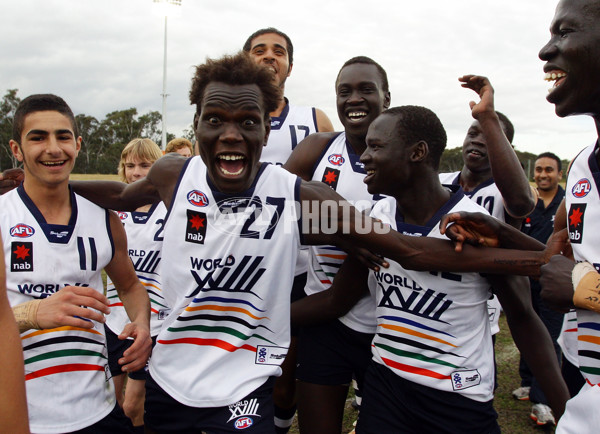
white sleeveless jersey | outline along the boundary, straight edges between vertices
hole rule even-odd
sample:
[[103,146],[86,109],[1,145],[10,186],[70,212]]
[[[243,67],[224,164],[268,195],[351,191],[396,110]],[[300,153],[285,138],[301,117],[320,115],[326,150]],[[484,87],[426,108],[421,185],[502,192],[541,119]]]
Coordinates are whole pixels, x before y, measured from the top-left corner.
[[311,107],[297,106],[292,106],[288,102],[279,117],[271,117],[271,129],[266,147],[263,148],[260,161],[267,162],[281,166],[286,162],[294,148],[299,143],[310,134],[318,132],[317,126],[315,109]]
[[[462,192],[468,197],[487,210],[489,214],[501,221],[506,223],[506,217],[503,198],[493,179],[489,179],[478,186],[475,190],[468,192]],[[501,309],[501,305],[496,295],[492,295],[492,298],[488,302],[488,311],[492,334],[499,333],[499,321]],[[441,184],[459,186],[460,171],[451,173],[444,173],[438,174]]]
[[[390,369],[404,379],[432,388],[449,392],[455,392],[477,401],[485,402],[493,398],[494,377],[493,352],[486,306],[490,291],[490,284],[478,273],[423,272],[403,269],[398,263],[388,259],[391,268],[369,274],[369,288],[376,299],[377,330],[372,347],[374,360]],[[445,213],[461,211],[486,212],[466,197],[460,190],[437,212],[425,226],[407,224],[397,211],[395,198],[385,198],[374,206],[371,216],[380,219],[402,234],[413,236],[426,236],[434,238],[447,238],[439,233],[439,220]]]
[[[586,261],[594,265],[595,269],[600,271],[600,232],[597,228],[600,217],[600,169],[597,165],[595,151],[598,145],[585,148],[574,160],[571,166],[566,185],[565,194],[569,235],[574,257],[577,262]],[[584,309],[577,309],[578,365],[583,376],[593,385],[600,383],[600,314]]]
[[245,192],[229,195],[218,192],[207,177],[207,170],[200,157],[191,157],[183,170],[167,216],[163,246],[163,288],[168,303],[173,309],[160,331],[150,362],[150,373],[159,385],[177,401],[192,407],[217,407],[234,403],[262,385],[269,377],[281,375],[280,366],[286,356],[290,339],[290,296],[296,259],[300,245],[300,222],[296,214],[295,201],[299,201],[300,178],[275,165],[263,164],[251,188]]
[[[12,306],[51,295],[68,285],[88,286],[104,293],[101,271],[112,259],[114,252],[107,211],[76,195],[71,193],[72,214],[68,225],[52,225],[47,222],[21,186],[0,197],[0,221],[6,265],[8,298]],[[41,433],[70,432],[85,428],[104,418],[115,406],[114,387],[108,373],[106,343],[103,324],[94,322],[92,330],[69,327],[40,330],[32,329],[21,333],[24,356],[25,378],[31,432]]]
[[577,333],[577,315],[575,310],[571,310],[564,315],[560,333],[557,341],[562,351],[563,356],[574,366],[578,366]]
[[[366,175],[363,164],[359,160],[360,156],[354,153],[353,149],[346,141],[345,132],[337,135],[325,149],[313,172],[312,180],[324,182],[359,209],[368,211],[380,196],[375,197],[368,193],[366,184],[362,181]],[[345,252],[336,246],[325,245],[309,246],[309,268],[305,290],[308,295],[323,291],[330,287],[336,274],[347,256]],[[375,306],[372,299],[366,296],[357,303],[347,314],[340,318],[341,322],[351,329],[364,333],[374,333],[376,325],[374,315]]]
[[[159,267],[161,260],[162,243],[166,209],[163,202],[153,205],[148,212],[117,212],[119,217],[124,226],[127,235],[128,253],[132,262],[138,278],[147,291],[150,299],[151,314],[150,319],[150,328],[151,336],[157,335],[164,320],[169,313],[169,309],[163,296]],[[111,279],[107,279],[107,296],[110,302],[111,313],[106,317],[106,324],[117,336],[130,321]]]

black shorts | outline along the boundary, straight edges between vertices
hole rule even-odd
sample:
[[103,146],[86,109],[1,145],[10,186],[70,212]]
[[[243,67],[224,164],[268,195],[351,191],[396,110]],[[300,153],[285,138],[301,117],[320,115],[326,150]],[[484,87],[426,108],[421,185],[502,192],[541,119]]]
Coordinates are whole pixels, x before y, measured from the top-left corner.
[[493,400],[486,402],[479,402],[456,393],[438,390],[405,380],[386,367],[372,360],[367,372],[364,389],[362,389],[362,403],[356,430],[356,434],[409,433],[419,434],[426,433],[501,433],[497,422],[497,414],[493,407]]
[[361,389],[366,370],[372,357],[371,352],[371,344],[374,334],[361,333],[351,329],[343,324],[338,319],[326,324],[312,327],[302,327],[299,334],[296,378],[303,382],[322,385],[348,385],[354,377]]
[[[124,352],[133,344],[133,340],[129,339],[122,340],[118,339],[118,335],[116,334],[105,324],[104,326],[107,340],[108,360],[109,368],[112,376],[117,376],[126,373],[122,371],[121,366],[118,361],[123,355]],[[142,369],[128,373],[128,377],[137,380],[147,380],[148,376],[148,364]],[[156,336],[152,338],[152,346],[154,347],[156,340]]]
[[264,384],[236,403],[222,407],[206,408],[200,408],[187,406],[174,399],[157,384],[150,375],[146,383],[146,393],[144,413],[144,425],[157,433],[181,434],[196,433],[202,431],[208,434],[217,433],[236,433],[240,432],[256,434],[271,434],[275,432],[272,394],[275,377],[269,378]]
[[[292,303],[307,296],[304,289],[307,281],[307,273],[303,273],[294,277],[293,284],[291,292],[291,301]],[[292,325],[291,328],[291,336],[298,336],[299,332],[299,327]]]
[[71,433],[72,434],[134,434],[133,427],[129,418],[125,416],[125,415],[117,403],[109,414],[99,421],[88,427]]

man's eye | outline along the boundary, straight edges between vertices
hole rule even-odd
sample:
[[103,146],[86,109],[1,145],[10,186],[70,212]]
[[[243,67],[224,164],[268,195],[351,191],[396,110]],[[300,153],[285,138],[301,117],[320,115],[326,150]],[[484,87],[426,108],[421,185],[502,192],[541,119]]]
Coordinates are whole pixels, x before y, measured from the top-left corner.
[[215,116],[212,116],[207,118],[207,122],[210,124],[214,124],[215,125],[219,123],[220,121],[220,119],[219,118]]
[[243,121],[243,125],[248,127],[256,125],[256,122],[252,119],[247,119]]

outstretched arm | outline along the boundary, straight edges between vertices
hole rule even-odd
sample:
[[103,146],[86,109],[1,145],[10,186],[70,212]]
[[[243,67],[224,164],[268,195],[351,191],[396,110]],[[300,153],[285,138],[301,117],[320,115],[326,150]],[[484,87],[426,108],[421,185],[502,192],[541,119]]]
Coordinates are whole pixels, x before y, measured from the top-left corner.
[[112,181],[69,181],[75,192],[104,208],[121,211],[133,211],[142,206],[162,200],[168,208],[174,189],[183,166],[187,160],[180,158],[177,154],[173,155],[167,154],[156,161],[148,173],[147,177],[130,184]]
[[5,278],[4,253],[0,250],[0,294],[0,330],[2,330],[2,339],[0,355],[0,382],[3,388],[3,392],[0,396],[0,425],[3,431],[18,434],[29,433],[28,417],[24,376],[24,365],[21,341],[15,321],[7,298]]
[[550,335],[539,317],[533,309],[532,305],[528,279],[520,276],[490,276],[489,279],[503,307],[511,333],[516,344],[542,389],[554,413],[558,418],[563,414],[566,402],[570,396],[562,377]]
[[[456,252],[451,241],[424,237],[411,237],[400,234],[382,223],[362,214],[329,187],[317,182],[302,182],[301,187],[301,207],[303,215],[303,235],[305,244],[332,244],[342,247],[349,243],[363,247],[384,257],[394,260],[405,268],[420,271],[481,272],[500,274],[504,273],[521,275],[538,276],[540,267],[547,262],[559,246],[555,244],[543,251],[528,251],[465,246],[460,254]],[[332,221],[335,226],[334,231],[329,230]],[[324,214],[323,210],[328,210],[332,214]],[[324,201],[328,206],[321,206]]]
[[118,361],[122,366],[123,371],[128,372],[136,371],[144,367],[150,355],[152,343],[150,336],[150,327],[149,323],[150,313],[150,303],[148,293],[137,277],[127,251],[127,240],[124,228],[116,215],[111,211],[110,220],[110,225],[115,247],[115,253],[110,263],[105,267],[105,271],[114,284],[131,322],[127,324],[118,337],[122,340],[130,337],[134,339],[134,343],[123,353],[123,357]]
[[515,218],[522,218],[526,216],[535,208],[536,196],[527,179],[514,150],[506,137],[494,108],[494,91],[489,80],[485,77],[474,75],[466,75],[459,78],[462,87],[471,89],[479,94],[480,100],[477,104],[471,100],[470,105],[473,117],[479,122],[486,139],[488,155],[493,178],[503,198],[505,208],[509,215]]
[[316,133],[308,136],[297,145],[284,165],[282,167],[306,181],[311,180],[314,167],[325,148],[331,140],[335,137],[335,133]]

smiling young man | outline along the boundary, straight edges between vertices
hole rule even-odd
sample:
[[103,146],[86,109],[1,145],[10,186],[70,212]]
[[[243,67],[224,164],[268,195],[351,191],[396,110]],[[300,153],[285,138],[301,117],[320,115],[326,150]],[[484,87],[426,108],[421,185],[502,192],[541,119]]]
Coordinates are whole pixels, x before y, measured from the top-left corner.
[[[366,173],[359,159],[366,147],[365,138],[370,124],[391,103],[387,74],[379,64],[367,57],[359,56],[346,61],[338,73],[335,85],[338,116],[344,128],[344,132],[320,133],[310,136],[298,145],[283,167],[305,180],[322,181],[361,210],[369,210],[378,198],[368,192],[363,180]],[[297,377],[299,424],[303,431],[314,433],[335,433],[341,430],[345,403],[350,382],[355,378],[360,390],[370,357],[370,341],[375,330],[374,307],[373,303],[367,296],[345,316],[328,324],[320,326],[302,328],[299,334]],[[309,269],[305,292],[309,294],[325,290],[329,287],[346,254],[342,249],[330,245],[310,246]],[[313,416],[318,411],[322,416],[317,419]]]
[[[550,28],[550,40],[540,51],[539,56],[545,63],[546,80],[553,83],[546,99],[554,105],[556,114],[560,117],[585,114],[593,117],[597,133],[600,137],[600,25],[600,2],[596,0],[563,0],[558,3]],[[542,268],[542,296],[555,304],[561,299],[565,309],[573,307],[573,288],[585,290],[585,283],[578,287],[579,280],[585,275],[589,287],[594,288],[599,277],[597,272],[600,262],[600,233],[597,229],[600,201],[598,196],[600,164],[599,141],[587,147],[573,160],[567,178],[564,214],[568,219],[554,224],[568,227],[574,257],[577,264],[562,256],[554,257],[548,266]],[[557,426],[557,433],[588,433],[597,432],[600,421],[598,410],[600,403],[600,359],[598,355],[600,351],[600,315],[578,303],[577,315],[578,331],[578,355],[579,369],[587,381],[582,390],[568,402],[565,414]]]
[[283,165],[296,146],[307,136],[316,132],[333,132],[333,126],[325,113],[317,108],[291,105],[288,99],[284,97],[286,79],[290,77],[293,65],[293,56],[294,48],[291,40],[288,35],[275,28],[270,27],[258,30],[248,37],[243,47],[243,51],[247,52],[257,64],[264,66],[274,73],[273,81],[282,91],[276,109],[270,112],[271,122],[271,132],[265,148],[262,153],[262,161]]
[[134,342],[119,361],[124,371],[135,371],[144,367],[150,353],[151,343],[149,331],[149,302],[147,293],[137,278],[127,255],[126,238],[122,225],[115,214],[102,209],[69,190],[69,177],[81,145],[72,111],[62,99],[54,95],[45,94],[26,97],[16,109],[10,146],[15,158],[24,164],[24,184],[0,197],[0,229],[5,234],[3,245],[6,263],[8,296],[21,332],[30,423],[32,432],[121,432],[127,429],[127,421],[116,403],[113,384],[108,371],[104,322],[104,314],[109,314],[108,301],[103,294],[102,269],[112,278],[131,321],[120,332],[119,339],[133,338]]
[[[534,166],[534,180],[536,184],[539,199],[532,213],[523,222],[521,231],[544,244],[552,234],[555,216],[564,196],[564,189],[558,184],[562,178],[562,167],[560,159],[554,153],[546,152],[537,156]],[[539,426],[549,423],[556,424],[546,398],[540,388],[538,383],[521,356],[519,367],[519,372],[521,379],[521,387],[512,392],[515,398],[521,399],[525,396],[533,403],[531,416]],[[535,310],[542,320],[552,339],[558,360],[561,361],[561,351],[557,341],[560,334],[564,315],[549,308],[540,297],[541,288],[538,280],[530,279],[530,283],[532,302]]]

